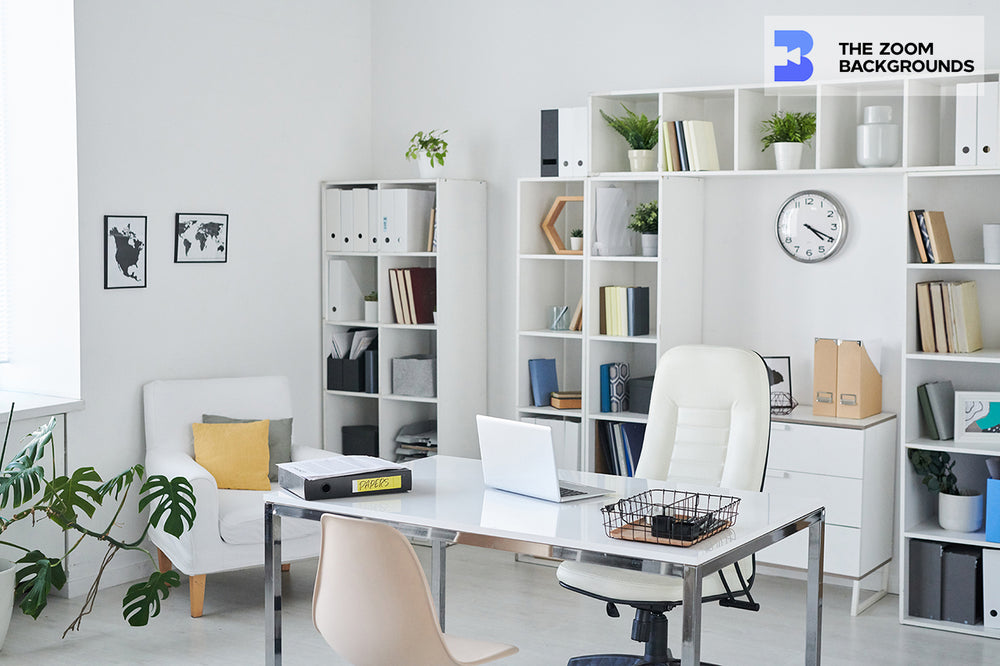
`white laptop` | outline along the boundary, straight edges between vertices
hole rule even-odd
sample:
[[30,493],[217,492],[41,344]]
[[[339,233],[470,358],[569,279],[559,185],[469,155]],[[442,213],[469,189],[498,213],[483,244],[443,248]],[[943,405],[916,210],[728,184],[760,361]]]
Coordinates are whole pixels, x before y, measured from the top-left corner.
[[486,416],[477,415],[477,424],[485,485],[489,487],[555,502],[562,502],[593,498],[613,493],[607,489],[582,485],[560,480],[557,471],[554,449],[550,427]]

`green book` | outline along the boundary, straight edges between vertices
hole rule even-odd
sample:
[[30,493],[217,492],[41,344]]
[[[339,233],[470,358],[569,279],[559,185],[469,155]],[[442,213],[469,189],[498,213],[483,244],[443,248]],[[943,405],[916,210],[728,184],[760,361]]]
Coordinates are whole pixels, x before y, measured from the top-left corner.
[[927,391],[926,384],[921,384],[917,388],[918,399],[924,424],[930,438],[936,440],[940,440],[940,435],[936,426]]

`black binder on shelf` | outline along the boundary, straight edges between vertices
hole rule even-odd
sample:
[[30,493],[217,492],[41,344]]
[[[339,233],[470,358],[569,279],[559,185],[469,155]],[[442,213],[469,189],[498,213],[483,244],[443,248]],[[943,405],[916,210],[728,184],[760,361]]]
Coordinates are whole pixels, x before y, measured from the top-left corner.
[[972,625],[983,623],[982,549],[978,547],[958,544],[949,544],[944,548],[941,577],[941,618],[946,621]]
[[378,457],[378,427],[373,425],[341,426],[342,438],[342,454],[347,455],[364,455]]
[[373,394],[378,393],[378,350],[365,350],[362,356],[364,363],[364,392]]
[[909,616],[938,620],[942,618],[942,564],[944,549],[944,543],[913,539],[909,543]]

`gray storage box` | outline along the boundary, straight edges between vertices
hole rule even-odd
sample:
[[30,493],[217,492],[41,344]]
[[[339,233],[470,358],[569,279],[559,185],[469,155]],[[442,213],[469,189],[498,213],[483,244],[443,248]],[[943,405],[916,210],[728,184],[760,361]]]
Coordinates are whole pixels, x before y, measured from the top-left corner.
[[392,393],[396,395],[403,395],[421,397],[436,397],[436,358],[425,355],[411,355],[392,359]]
[[650,405],[650,399],[653,381],[653,376],[646,377],[634,377],[629,380],[627,390],[629,397],[630,411],[648,414]]

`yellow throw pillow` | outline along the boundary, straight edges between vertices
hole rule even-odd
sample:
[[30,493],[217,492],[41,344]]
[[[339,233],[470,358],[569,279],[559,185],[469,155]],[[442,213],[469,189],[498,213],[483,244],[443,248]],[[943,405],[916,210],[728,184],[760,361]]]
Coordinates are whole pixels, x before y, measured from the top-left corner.
[[193,423],[194,450],[196,462],[206,468],[215,478],[220,489],[254,490],[270,490],[271,486],[268,477],[269,455],[268,443],[269,419],[248,423],[237,423],[215,424]]

